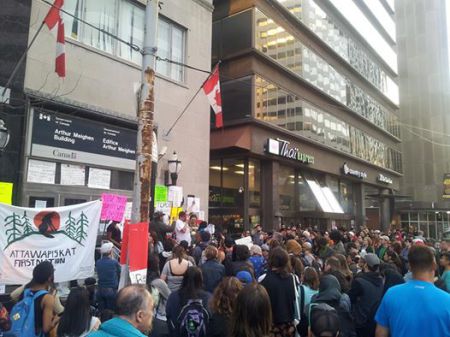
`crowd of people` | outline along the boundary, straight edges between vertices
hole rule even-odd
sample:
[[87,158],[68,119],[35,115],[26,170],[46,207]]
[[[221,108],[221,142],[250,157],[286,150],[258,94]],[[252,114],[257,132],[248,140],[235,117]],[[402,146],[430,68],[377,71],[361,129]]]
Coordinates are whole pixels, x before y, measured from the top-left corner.
[[[219,228],[214,229],[206,223],[197,224],[195,215],[188,216],[183,211],[173,225],[166,225],[158,212],[150,226],[147,284],[126,286],[118,291],[120,266],[112,254],[113,243],[104,243],[96,267],[97,278],[86,279],[81,286],[73,286],[63,308],[54,291],[53,279],[54,269],[50,262],[44,262],[35,267],[31,282],[17,290],[15,305],[9,315],[4,307],[0,307],[0,326],[5,336],[49,336],[68,337],[77,336],[110,337],[132,336],[173,337],[288,337],[301,336],[324,337],[399,337],[424,336],[437,337],[450,336],[450,247],[445,240],[435,247],[428,243],[420,233],[408,234],[399,230],[383,233],[363,227],[359,231],[334,229],[327,231],[302,226],[281,227],[278,231],[264,232],[259,224],[249,233],[241,234],[252,238],[244,244]],[[29,319],[23,313],[26,306],[33,313]]]

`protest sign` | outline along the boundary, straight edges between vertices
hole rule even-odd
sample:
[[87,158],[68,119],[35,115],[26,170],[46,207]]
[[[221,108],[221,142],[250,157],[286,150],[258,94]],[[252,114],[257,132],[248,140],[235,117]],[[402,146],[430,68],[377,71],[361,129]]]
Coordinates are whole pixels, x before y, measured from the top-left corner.
[[11,205],[12,201],[13,187],[13,183],[5,182],[0,182],[0,203],[4,203],[10,205]]
[[102,193],[102,204],[101,219],[102,221],[106,220],[110,220],[119,222],[123,220],[123,218],[127,202],[127,197],[125,196],[112,194]]
[[163,185],[155,185],[155,189],[154,198],[155,204],[161,202],[167,202],[168,200],[168,187]]
[[235,240],[236,245],[245,245],[249,247],[249,250],[253,245],[251,236],[248,236],[243,238]]
[[36,265],[46,260],[53,263],[55,270],[55,282],[63,282],[78,279],[83,279],[93,276],[95,264],[94,259],[95,246],[101,210],[101,201],[93,201],[86,203],[62,207],[41,209],[19,207],[0,204],[0,284],[27,284],[32,278],[32,271]]
[[133,224],[129,225],[128,236],[128,261],[130,277],[132,284],[146,284],[147,267],[148,251],[148,222],[144,223]]

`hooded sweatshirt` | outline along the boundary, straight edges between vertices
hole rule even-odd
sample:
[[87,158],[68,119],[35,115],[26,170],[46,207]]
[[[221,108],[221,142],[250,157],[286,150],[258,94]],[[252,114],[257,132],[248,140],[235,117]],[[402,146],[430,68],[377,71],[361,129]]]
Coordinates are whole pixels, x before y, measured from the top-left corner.
[[351,289],[349,295],[352,305],[352,310],[356,328],[367,328],[371,331],[375,332],[375,324],[374,317],[379,304],[383,295],[384,289],[383,279],[378,272],[364,272],[357,275],[357,277],[353,280]]
[[130,337],[147,337],[130,323],[122,318],[117,317],[102,323],[98,331],[89,334],[88,337],[121,337],[125,336]]

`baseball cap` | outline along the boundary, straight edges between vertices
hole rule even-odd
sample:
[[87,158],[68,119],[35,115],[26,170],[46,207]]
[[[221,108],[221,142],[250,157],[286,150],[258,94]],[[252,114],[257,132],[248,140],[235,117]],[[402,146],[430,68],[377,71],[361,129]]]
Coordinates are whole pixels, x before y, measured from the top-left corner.
[[384,235],[379,238],[387,241],[390,241],[390,238],[388,236]]
[[314,304],[310,307],[310,314],[309,318],[311,330],[315,337],[335,337],[338,335],[340,328],[340,324],[338,314],[334,308],[324,303]]
[[236,274],[236,278],[238,278],[241,282],[245,284],[249,284],[253,282],[253,279],[251,275],[248,271],[241,271]]
[[375,254],[371,253],[367,253],[364,257],[364,259],[369,267],[373,267],[377,265],[380,265],[380,261],[379,257]]
[[109,242],[106,242],[102,244],[100,249],[100,253],[102,254],[106,254],[110,253],[113,247],[113,243]]
[[412,245],[424,245],[424,241],[420,238],[417,238],[413,239],[412,243],[414,244]]

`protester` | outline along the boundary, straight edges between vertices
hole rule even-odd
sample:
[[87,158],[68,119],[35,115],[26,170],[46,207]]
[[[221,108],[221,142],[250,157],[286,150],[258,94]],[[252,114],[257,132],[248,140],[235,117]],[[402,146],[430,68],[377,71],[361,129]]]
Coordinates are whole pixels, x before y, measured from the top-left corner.
[[231,323],[231,337],[269,337],[272,324],[272,318],[271,303],[267,292],[263,286],[254,283],[244,287],[239,293],[232,316]]
[[430,248],[416,245],[411,248],[408,255],[409,266],[412,273],[412,279],[407,283],[390,288],[384,296],[376,314],[375,319],[377,323],[376,337],[386,337],[390,336],[394,337],[405,336],[411,337],[420,336],[435,337],[450,336],[450,294],[435,287],[433,283],[436,269],[436,263],[434,255]]
[[[33,270],[33,276],[31,282],[26,285],[18,303],[13,308],[10,315],[12,324],[11,333],[17,336],[26,336],[34,334],[48,337],[51,330],[56,327],[59,321],[59,316],[54,314],[55,301],[55,297],[51,290],[54,286],[54,268],[51,262],[45,261],[37,265]],[[28,314],[28,311],[32,312],[34,314]]]
[[257,224],[254,228],[254,232],[252,236],[252,240],[254,245],[260,246],[264,243],[263,238],[262,228],[260,224]]
[[203,277],[204,289],[209,292],[213,294],[214,290],[224,277],[225,275],[225,267],[217,261],[218,253],[218,249],[213,246],[208,246],[205,250],[205,254],[206,262],[200,266],[202,273]]
[[242,283],[235,277],[225,277],[215,290],[212,298],[210,302],[210,310],[212,314],[208,327],[208,336],[213,337],[229,337],[230,327],[232,322],[231,319],[236,303],[237,296],[243,287]]
[[339,282],[342,292],[347,293],[350,289],[350,283],[347,277],[343,274],[342,270],[341,263],[337,257],[335,256],[331,256],[325,261],[324,270],[324,274],[329,274],[335,276],[336,278]]
[[379,245],[377,249],[376,248],[376,253],[380,260],[383,260],[388,247],[388,245],[390,241],[389,237],[385,235],[379,237]]
[[296,300],[296,292],[297,282],[295,277],[291,273],[291,268],[288,253],[281,247],[276,247],[270,252],[268,264],[268,272],[260,277],[258,281],[266,289],[270,299],[273,318],[271,331],[271,335],[278,336],[294,336],[295,329],[294,322],[294,304]]
[[5,335],[7,334],[5,333],[11,329],[11,322],[8,311],[5,306],[1,303],[0,304],[0,336]]
[[444,270],[441,276],[441,279],[444,283],[448,292],[450,292],[450,252],[446,251],[441,254],[440,263]]
[[167,324],[166,307],[167,301],[169,296],[171,292],[168,286],[162,279],[156,278],[150,284],[152,291],[152,295],[155,294],[154,301],[154,306],[155,310],[154,314],[153,327],[152,331],[149,337],[169,337],[169,329]]
[[311,311],[309,315],[311,330],[311,337],[336,337],[340,336],[340,326],[339,317],[335,309],[328,305],[324,303],[311,307]]
[[236,245],[235,248],[235,257],[233,261],[231,263],[231,274],[227,275],[229,276],[235,276],[240,271],[248,271],[254,278],[254,272],[253,265],[249,262],[250,252],[248,246],[244,245]]
[[236,277],[244,286],[254,282],[255,281],[252,276],[248,271],[243,270],[243,271],[238,272],[236,275]]
[[65,304],[65,309],[57,327],[57,337],[84,337],[90,332],[98,330],[101,322],[97,317],[92,316],[90,308],[89,297],[89,293],[87,289],[82,287],[75,287],[77,288],[72,288]]
[[194,259],[197,266],[199,266],[204,262],[204,258],[202,258],[202,254],[205,249],[210,243],[211,238],[211,234],[207,231],[203,231],[199,233],[199,235],[201,240],[194,249],[193,254]]
[[119,249],[121,248],[121,244],[122,236],[121,230],[119,226],[119,222],[117,221],[111,221],[111,222],[107,228],[107,239],[108,241],[113,243],[115,247]]
[[108,320],[100,325],[99,330],[88,335],[90,337],[122,337],[126,336],[141,337],[145,337],[151,331],[152,325],[154,307],[152,297],[150,293],[145,286],[137,285],[132,285],[121,289],[117,296],[116,309],[117,317]]
[[330,234],[330,239],[333,240],[334,244],[332,247],[329,247],[336,253],[345,255],[345,249],[342,240],[343,240],[342,235],[339,230],[332,230]]
[[185,274],[189,267],[194,266],[186,257],[186,253],[184,249],[181,245],[176,245],[173,249],[172,259],[166,262],[163,268],[161,275],[161,279],[166,282],[171,292],[179,290],[183,281],[184,274]]
[[155,232],[156,233],[157,241],[163,243],[166,239],[166,235],[169,233],[173,232],[175,229],[175,222],[171,225],[167,225],[163,220],[164,216],[164,213],[160,212],[155,212],[153,216],[153,220],[150,224],[149,228],[150,230]]
[[334,252],[328,245],[328,240],[324,237],[319,237],[317,241],[317,253],[318,257],[324,261],[327,258],[333,255],[335,253]]
[[289,255],[290,261],[291,266],[295,275],[300,279],[301,279],[303,273],[304,267],[301,256],[302,252],[302,247],[296,240],[292,239],[286,242],[286,249]]
[[363,271],[356,276],[351,285],[351,288],[348,294],[351,302],[353,316],[356,332],[359,337],[373,337],[375,334],[376,324],[374,320],[375,314],[384,292],[383,279],[379,271],[380,264],[380,260],[376,254],[369,253],[364,256],[365,261]]
[[186,213],[182,210],[179,214],[177,222],[176,220],[175,229],[176,239],[179,244],[182,240],[187,241],[187,242],[190,247],[192,238],[191,237],[191,229],[186,221],[187,217]]
[[298,294],[299,298],[298,302],[299,306],[300,323],[297,326],[297,330],[301,336],[308,336],[308,322],[307,324],[308,317],[306,309],[311,302],[312,297],[318,293],[319,285],[319,276],[316,270],[312,267],[305,267],[303,278],[303,282],[299,288]]
[[383,295],[385,294],[388,289],[396,285],[402,284],[406,282],[404,280],[402,275],[398,272],[396,267],[390,264],[389,264],[384,263],[380,265],[380,272],[384,279]]
[[181,288],[171,293],[166,304],[166,313],[170,334],[170,336],[175,337],[194,336],[203,337],[207,336],[207,326],[209,322],[210,314],[208,310],[208,304],[211,297],[211,294],[203,290],[203,280],[201,270],[197,267],[189,267],[184,276],[182,283]]
[[113,245],[110,241],[102,244],[100,251],[102,257],[96,263],[96,269],[98,277],[98,287],[97,298],[99,310],[109,309],[114,311],[114,305],[116,298],[117,289],[119,284],[119,280],[121,269],[120,265],[117,260],[112,258],[112,253]]
[[251,247],[250,251],[252,255],[249,259],[249,260],[253,267],[255,273],[255,277],[256,279],[260,277],[264,272],[266,267],[266,261],[264,257],[261,255],[263,255],[261,247],[255,244]]
[[352,337],[356,335],[352,316],[351,315],[351,303],[348,294],[342,293],[340,285],[336,277],[330,274],[326,274],[320,278],[319,294],[312,296],[311,303],[308,309],[316,303],[324,303],[334,308],[338,314],[340,323],[341,330],[339,336],[344,337]]

